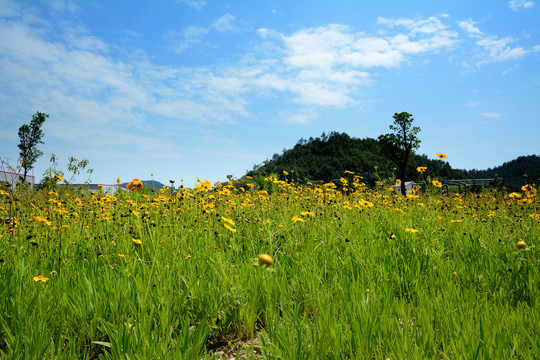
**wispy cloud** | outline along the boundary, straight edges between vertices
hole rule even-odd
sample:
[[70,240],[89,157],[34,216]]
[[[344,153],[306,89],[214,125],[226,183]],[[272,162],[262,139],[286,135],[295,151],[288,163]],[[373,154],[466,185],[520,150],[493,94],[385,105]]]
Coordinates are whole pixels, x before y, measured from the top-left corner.
[[482,57],[478,64],[482,64],[494,61],[496,62],[500,62],[508,60],[515,60],[527,55],[530,51],[522,47],[512,47],[508,45],[516,40],[510,37],[500,38],[500,39],[495,36],[489,36],[477,41],[477,45],[486,50]]
[[494,112],[481,112],[483,113],[478,113],[479,116],[490,118],[498,118],[502,116],[502,114]]
[[227,13],[222,16],[214,21],[212,24],[212,28],[216,29],[218,31],[223,32],[232,31],[236,31],[237,29],[236,25],[235,24],[235,19],[236,19],[234,15]]
[[457,23],[460,28],[465,31],[469,36],[476,37],[482,36],[483,34],[477,26],[476,28],[476,22],[470,19],[466,19],[468,20],[460,21]]
[[517,60],[529,54],[534,48],[528,49],[522,46],[518,46],[512,47],[511,44],[517,41],[515,38],[509,37],[500,38],[493,35],[485,35],[476,25],[477,23],[470,19],[457,22],[459,28],[465,31],[469,37],[475,39],[476,48],[473,46],[471,50],[474,54],[477,65],[482,65],[494,62],[502,62],[510,60]]
[[181,53],[185,51],[195,45],[201,42],[205,36],[209,33],[209,29],[205,27],[197,26],[190,26],[179,32],[168,32],[165,36],[169,43],[170,43],[170,47],[174,52]]
[[165,40],[170,44],[169,48],[177,53],[181,53],[191,48],[204,42],[206,38],[212,30],[220,32],[234,32],[239,30],[235,23],[235,16],[228,13],[216,19],[210,26],[189,26],[180,31],[170,31],[164,35]]
[[535,6],[535,2],[527,0],[511,0],[508,5],[512,10],[516,11],[520,11],[521,9],[525,9],[534,7]]
[[[377,19],[378,30],[372,34],[354,31],[351,27],[339,24],[312,27],[287,33],[272,29],[258,29],[258,43],[247,49],[244,57],[237,62],[200,67],[155,65],[142,49],[131,52],[108,43],[77,26],[51,23],[24,15],[16,2],[2,8],[0,51],[0,105],[3,109],[38,109],[54,116],[55,122],[49,122],[49,134],[70,144],[94,144],[102,147],[109,143],[111,150],[130,155],[128,148],[160,152],[178,146],[164,134],[175,133],[170,129],[179,129],[182,123],[229,124],[256,118],[259,114],[254,112],[254,103],[269,99],[283,104],[276,120],[291,124],[306,124],[318,118],[320,111],[329,108],[359,107],[362,91],[376,81],[379,71],[398,69],[404,64],[416,61],[421,64],[430,56],[442,52],[450,52],[460,44],[459,34],[443,21],[444,17],[386,19]],[[236,17],[226,14],[205,26],[191,26],[177,33],[168,33],[177,53],[202,44],[211,31],[235,31]],[[521,47],[509,48],[512,39],[485,36],[476,44],[486,51],[488,60],[499,61],[521,58],[528,51]],[[458,26],[470,33],[483,35],[471,19]],[[8,110],[0,115],[3,124],[7,123]],[[501,116],[495,113],[480,113],[485,117]]]
[[203,0],[177,0],[177,3],[182,3],[188,6],[197,10],[200,10],[206,5],[207,1]]

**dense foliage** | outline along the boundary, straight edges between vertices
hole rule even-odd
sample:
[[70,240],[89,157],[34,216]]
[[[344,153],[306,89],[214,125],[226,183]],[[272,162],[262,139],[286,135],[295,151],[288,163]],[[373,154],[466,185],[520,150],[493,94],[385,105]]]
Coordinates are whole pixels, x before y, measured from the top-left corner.
[[391,133],[381,135],[378,137],[380,150],[383,155],[397,166],[399,183],[400,181],[401,194],[406,195],[406,188],[405,188],[407,164],[414,150],[418,148],[421,142],[417,135],[421,128],[412,126],[413,121],[412,114],[405,112],[393,114],[394,123],[389,126]]
[[20,151],[19,153],[21,165],[24,170],[24,175],[23,179],[26,179],[28,171],[32,169],[36,161],[43,153],[37,148],[38,144],[43,144],[42,138],[43,134],[41,127],[49,115],[37,111],[32,117],[30,124],[24,124],[19,128],[18,133],[20,141],[18,145]]
[[531,155],[529,156],[521,156],[509,162],[505,162],[499,166],[485,170],[479,170],[473,169],[468,172],[469,177],[477,179],[486,178],[494,178],[498,177],[503,179],[503,184],[513,190],[514,190],[526,184],[538,184],[540,181],[540,156],[536,155]]
[[[395,165],[380,152],[377,140],[370,138],[360,139],[351,137],[345,133],[332,132],[328,134],[323,133],[320,138],[301,139],[293,148],[288,150],[284,149],[281,155],[275,153],[272,158],[255,167],[245,175],[253,177],[275,174],[281,176],[283,171],[287,171],[294,180],[303,183],[310,181],[336,182],[342,177],[345,170],[353,172],[363,177],[363,181],[372,186],[379,180],[397,177],[397,170]],[[464,170],[452,169],[448,162],[430,159],[425,155],[418,155],[413,153],[408,161],[406,181],[418,180],[420,175],[416,170],[420,166],[427,167],[427,174],[432,178],[466,178],[468,173]]]

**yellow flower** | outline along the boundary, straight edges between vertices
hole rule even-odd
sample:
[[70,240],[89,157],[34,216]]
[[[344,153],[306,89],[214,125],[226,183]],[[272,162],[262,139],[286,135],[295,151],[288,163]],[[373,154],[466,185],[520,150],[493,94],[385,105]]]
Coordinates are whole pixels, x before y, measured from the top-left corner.
[[117,184],[120,184],[121,182],[120,178],[117,178]]
[[451,220],[452,223],[459,223],[463,221],[464,220]]
[[511,198],[521,198],[521,194],[514,192],[510,193],[508,196]]
[[360,205],[367,207],[373,207],[374,205],[374,204],[366,200],[361,199],[358,201]]
[[447,159],[448,157],[446,154],[442,153],[436,153],[437,156],[441,159]]
[[58,193],[54,192],[55,191],[50,191],[48,194],[52,196],[58,196]]
[[9,195],[9,193],[3,190],[0,190],[0,195]]
[[223,224],[226,229],[234,233],[237,231],[237,230],[226,223]]
[[401,180],[400,179],[396,179],[396,185],[401,185]]
[[38,276],[34,277],[33,276],[33,281],[36,282],[40,282],[38,281],[45,282],[49,280],[50,279],[41,275]]
[[520,189],[526,193],[527,197],[533,197],[536,195],[537,189],[532,186],[528,184],[529,185],[525,185]]
[[38,216],[36,216],[35,219],[38,223],[43,223],[49,226],[53,225],[52,224],[50,221],[45,218]]
[[125,257],[125,255],[123,254],[118,254],[118,257]]
[[286,176],[290,174],[286,171],[284,170],[283,170],[283,174]]
[[55,174],[55,179],[58,181],[63,181],[64,179],[63,177],[58,174]]
[[526,243],[522,240],[519,240],[516,244],[517,248],[519,249],[523,249],[527,247]]
[[426,171],[427,169],[427,167],[425,167],[419,166],[421,167],[417,167],[417,172],[422,173]]
[[419,230],[412,228],[406,228],[405,231],[408,232],[415,233],[419,231]]
[[441,188],[443,185],[442,183],[436,180],[433,180],[432,183],[434,186]]
[[304,222],[304,220],[302,219],[300,215],[296,215],[292,217],[293,224],[294,223],[296,224],[298,222]]
[[235,226],[235,222],[232,220],[222,216],[222,218],[221,216],[222,220],[229,224],[233,226]]
[[355,173],[347,170],[345,170],[344,173],[347,174],[353,174]]
[[140,245],[142,244],[142,241],[139,239],[132,239],[132,240],[135,244]]
[[134,190],[141,191],[143,188],[143,184],[138,178],[134,178],[133,181],[129,182],[126,186],[128,189],[134,191]]

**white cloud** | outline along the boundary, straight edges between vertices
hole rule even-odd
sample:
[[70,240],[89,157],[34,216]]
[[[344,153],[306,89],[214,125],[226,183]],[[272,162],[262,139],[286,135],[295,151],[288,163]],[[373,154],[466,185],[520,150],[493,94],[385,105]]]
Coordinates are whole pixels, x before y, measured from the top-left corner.
[[479,28],[475,26],[476,24],[477,23],[470,19],[462,21],[458,21],[458,26],[462,29],[467,32],[469,36],[476,37],[483,35]]
[[195,45],[201,42],[204,37],[209,33],[209,29],[204,27],[196,26],[190,26],[179,32],[170,32],[165,35],[170,43],[170,47],[174,52],[181,53]]
[[2,2],[2,6],[0,6],[0,17],[10,17],[15,16],[19,14],[21,10],[19,5],[17,3],[7,0],[9,1],[4,1]]
[[519,69],[519,65],[517,64],[516,63],[513,67],[506,69],[503,71],[502,70],[502,75],[506,75],[511,72],[515,70]]
[[[163,152],[175,143],[166,137],[171,128],[185,122],[229,124],[256,117],[251,112],[252,104],[262,99],[277,99],[290,109],[278,112],[280,120],[287,123],[306,124],[317,118],[320,110],[326,108],[358,107],[361,90],[374,82],[374,70],[398,68],[407,62],[424,63],[429,55],[454,48],[458,43],[457,35],[437,18],[417,19],[378,19],[382,31],[374,34],[353,31],[350,27],[338,24],[309,28],[286,34],[270,29],[256,30],[263,42],[246,51],[244,59],[236,63],[203,67],[155,66],[141,49],[131,53],[110,44],[78,27],[24,20],[16,10],[7,12],[18,18],[0,21],[0,76],[0,107],[6,109],[0,116],[3,123],[14,109],[38,109],[52,115],[48,134],[71,144],[97,144],[108,151],[123,151],[117,147],[128,146],[138,149],[143,146]],[[235,17],[227,13],[208,27],[194,26],[167,35],[177,51],[181,52],[205,40],[211,30],[226,31],[234,28]],[[489,59],[516,59],[521,55],[508,45],[512,40],[507,38],[485,37],[477,44],[487,51]]]
[[512,10],[516,11],[520,11],[522,7],[523,8],[525,9],[527,8],[531,8],[535,6],[535,4],[533,1],[523,0],[511,0],[508,5]]
[[238,29],[237,28],[234,23],[236,18],[232,15],[228,13],[222,16],[214,21],[212,24],[212,28],[217,29],[215,30],[222,32],[231,31],[235,31]]
[[485,112],[481,113],[478,113],[479,116],[490,118],[498,118],[502,116],[502,114],[494,112]]
[[366,69],[374,67],[384,67],[389,68],[401,66],[407,55],[431,52],[444,48],[449,48],[455,43],[454,34],[445,30],[438,22],[432,21],[427,22],[404,19],[392,20],[379,18],[378,23],[392,27],[398,25],[404,26],[411,30],[408,35],[402,34],[391,36],[375,36],[352,32],[349,27],[336,24],[303,30],[288,36],[281,35],[288,54],[285,60],[292,67],[305,67],[327,69],[337,66],[347,66]]
[[204,0],[177,0],[177,3],[183,3],[192,8],[197,9],[195,10],[200,10],[205,6],[207,2]]
[[500,39],[495,36],[488,36],[484,38],[476,42],[476,43],[486,51],[486,53],[480,61],[480,64],[486,63],[492,61],[496,61],[496,62],[508,60],[516,60],[526,55],[530,52],[522,47],[513,47],[507,46],[511,43],[515,41],[515,40],[509,37],[502,38]]
[[212,29],[220,32],[233,31],[237,31],[238,29],[234,23],[235,19],[233,15],[227,13],[213,22],[210,27],[196,26],[189,26],[178,32],[168,32],[164,37],[170,44],[170,49],[177,53],[181,53],[189,49],[198,44],[202,43],[205,38],[210,32]]
[[305,109],[298,111],[280,111],[276,121],[281,122],[283,121],[290,124],[305,125],[318,117],[318,113],[312,109]]

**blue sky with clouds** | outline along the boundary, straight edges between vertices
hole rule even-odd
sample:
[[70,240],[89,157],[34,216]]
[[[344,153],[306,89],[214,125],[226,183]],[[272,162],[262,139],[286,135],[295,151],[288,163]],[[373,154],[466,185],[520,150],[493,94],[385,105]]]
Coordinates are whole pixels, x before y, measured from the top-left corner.
[[229,173],[237,177],[286,148],[292,148],[300,138],[318,137],[324,132],[339,131],[361,139],[386,133],[394,112],[412,112],[422,140],[419,152],[434,158],[436,152],[446,153],[453,168],[482,169],[499,165],[521,155],[540,154],[540,4],[526,0],[498,1],[234,1],[190,0],[168,1],[0,1],[0,156],[14,165],[18,156],[18,127],[29,120],[37,110],[50,115],[43,128],[45,144],[40,147],[45,155],[38,160],[34,172],[39,182],[52,152],[60,158],[60,169],[65,171],[65,160],[71,156],[88,159],[94,171],[93,182],[114,183],[117,177],[127,181],[134,178],[184,181],[184,185],[192,186],[197,178],[223,182]]

